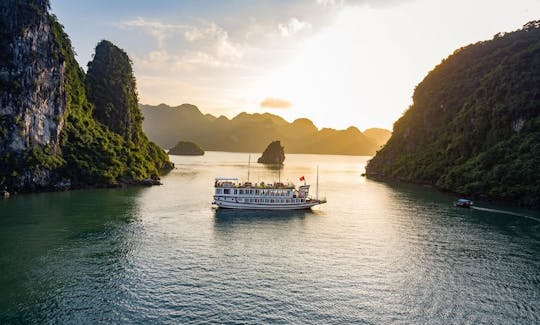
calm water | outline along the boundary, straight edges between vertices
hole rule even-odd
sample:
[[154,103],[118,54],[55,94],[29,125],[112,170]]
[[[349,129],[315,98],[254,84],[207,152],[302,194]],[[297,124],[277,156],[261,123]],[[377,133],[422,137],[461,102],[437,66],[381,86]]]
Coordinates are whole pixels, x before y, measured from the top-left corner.
[[[367,157],[288,155],[281,179],[295,180],[303,174],[313,185],[316,165],[320,165],[320,194],[327,197],[328,203],[306,213],[215,211],[210,206],[214,176],[247,176],[247,154],[209,153],[202,157],[172,157],[178,168],[163,179],[165,185],[160,187],[120,190],[96,190],[24,195],[0,202],[0,323],[34,322],[72,323],[119,322],[142,323],[199,323],[203,322],[254,323],[268,322],[283,323],[540,323],[540,217],[538,212],[497,207],[478,203],[483,210],[468,210],[451,207],[454,197],[413,186],[392,186],[360,178]],[[278,172],[255,164],[251,170],[251,180],[275,180]]]

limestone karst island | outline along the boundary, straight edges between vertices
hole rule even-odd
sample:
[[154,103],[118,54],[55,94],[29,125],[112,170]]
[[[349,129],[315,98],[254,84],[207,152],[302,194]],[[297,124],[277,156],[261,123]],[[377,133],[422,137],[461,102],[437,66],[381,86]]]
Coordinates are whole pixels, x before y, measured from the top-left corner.
[[105,39],[96,45],[93,58],[86,72],[81,68],[75,59],[71,42],[57,18],[48,12],[49,2],[37,1],[3,1],[0,7],[2,36],[0,46],[0,74],[2,91],[0,95],[0,185],[11,192],[78,188],[92,186],[116,186],[120,184],[135,184],[147,178],[159,178],[160,173],[171,169],[173,165],[165,152],[146,137],[142,130],[142,115],[138,105],[135,79],[129,57],[124,51]]

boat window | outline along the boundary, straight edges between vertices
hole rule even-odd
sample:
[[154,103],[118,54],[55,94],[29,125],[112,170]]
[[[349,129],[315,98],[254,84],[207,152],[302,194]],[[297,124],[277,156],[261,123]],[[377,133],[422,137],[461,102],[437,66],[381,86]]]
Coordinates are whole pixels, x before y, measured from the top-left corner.
[[224,190],[224,194],[230,194],[230,190],[228,189],[224,189],[223,192]]
[[244,194],[244,191],[243,190],[239,190],[239,194]]

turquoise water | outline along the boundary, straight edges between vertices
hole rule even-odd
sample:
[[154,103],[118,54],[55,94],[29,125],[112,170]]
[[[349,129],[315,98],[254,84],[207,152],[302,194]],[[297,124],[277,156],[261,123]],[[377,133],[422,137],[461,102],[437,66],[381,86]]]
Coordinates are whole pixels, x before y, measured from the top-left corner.
[[[288,155],[280,179],[295,181],[302,175],[314,185],[317,164],[320,168],[320,195],[327,197],[328,203],[311,211],[283,212],[216,211],[211,208],[213,177],[218,176],[247,177],[247,154],[209,152],[203,157],[172,157],[178,167],[163,179],[164,185],[159,187],[78,191],[17,196],[0,202],[0,323],[85,323],[108,322],[151,323],[362,323],[540,323],[540,213],[477,202],[478,210],[452,207],[454,197],[420,187],[378,183],[360,177],[367,157]],[[277,180],[277,171],[252,163],[251,181]]]

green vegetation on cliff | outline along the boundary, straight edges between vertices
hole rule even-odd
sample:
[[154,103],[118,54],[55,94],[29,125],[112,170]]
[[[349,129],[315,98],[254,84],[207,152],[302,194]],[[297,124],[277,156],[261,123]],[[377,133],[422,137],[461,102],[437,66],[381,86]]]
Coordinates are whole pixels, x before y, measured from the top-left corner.
[[133,74],[131,61],[125,52],[108,41],[104,40],[95,47],[95,54],[92,61],[88,63],[88,71],[86,77],[86,87],[88,99],[94,104],[93,115],[98,121],[105,125],[111,130],[116,133],[122,135],[125,140],[137,143],[142,133],[142,115],[138,106],[135,78]]
[[[128,183],[151,177],[158,177],[160,170],[166,170],[172,167],[165,152],[147,139],[142,132],[140,113],[138,109],[136,96],[134,92],[134,80],[131,74],[131,67],[110,74],[119,85],[119,89],[112,88],[102,93],[97,92],[90,82],[86,82],[88,93],[94,93],[90,97],[100,104],[108,101],[115,93],[121,102],[112,108],[121,112],[132,111],[134,106],[137,111],[133,115],[133,119],[121,119],[115,111],[109,111],[109,124],[103,124],[99,121],[104,121],[98,112],[94,120],[93,108],[102,109],[97,103],[92,103],[86,98],[85,74],[74,59],[74,54],[68,36],[63,32],[62,27],[55,19],[51,18],[54,36],[60,48],[58,58],[66,63],[65,73],[68,98],[68,107],[66,112],[64,128],[61,135],[61,146],[63,157],[66,162],[62,169],[61,174],[77,186],[92,185],[114,185],[120,182]],[[102,41],[96,49],[104,46],[117,48],[115,52],[119,57],[115,59],[114,54],[109,59],[119,61],[125,60],[125,53],[109,42]],[[102,74],[92,74],[93,80],[96,84],[113,83],[109,76],[102,70]],[[120,89],[128,89],[133,93],[122,92]],[[120,73],[128,75],[121,78]],[[104,95],[105,99],[100,98],[100,94]],[[91,62],[89,66],[98,65]],[[121,85],[127,81],[127,85]],[[95,57],[102,58],[96,54]],[[131,105],[134,101],[135,106]]]
[[388,142],[367,165],[367,177],[393,179],[433,185],[442,189],[470,195],[510,201],[529,206],[540,206],[540,21],[527,23],[521,30],[504,34],[497,34],[492,40],[476,43],[457,50],[427,75],[416,88],[413,98],[414,103],[394,125],[393,135]]
[[258,163],[269,164],[275,164],[282,165],[285,159],[284,148],[285,147],[281,146],[281,141],[272,141],[267,147],[264,151],[261,157],[258,158]]
[[188,141],[179,141],[174,147],[169,150],[169,154],[178,155],[204,155],[204,150],[202,149],[196,144],[192,142]]
[[[48,14],[49,4],[47,0],[7,0],[0,3],[0,57],[0,100],[3,104],[0,108],[0,189],[6,187],[10,191],[30,191],[92,186],[109,186],[121,183],[137,183],[146,178],[157,178],[160,171],[172,168],[167,155],[163,150],[148,140],[142,132],[142,116],[138,107],[134,78],[128,56],[109,42],[104,41],[98,46],[105,46],[113,52],[105,58],[117,64],[106,66],[96,63],[91,65],[100,67],[100,73],[92,74],[92,83],[86,81],[86,75],[75,60],[71,42],[54,15]],[[107,119],[99,119],[99,113],[103,102],[108,103],[109,98],[116,98],[112,106],[105,106],[110,114]],[[110,87],[104,92],[95,92],[94,81],[97,86],[113,81],[116,87]],[[129,112],[128,118],[124,118],[125,112]],[[96,58],[102,58],[101,54],[96,54]],[[26,87],[19,87],[22,81]],[[89,100],[87,93],[93,94]]]

